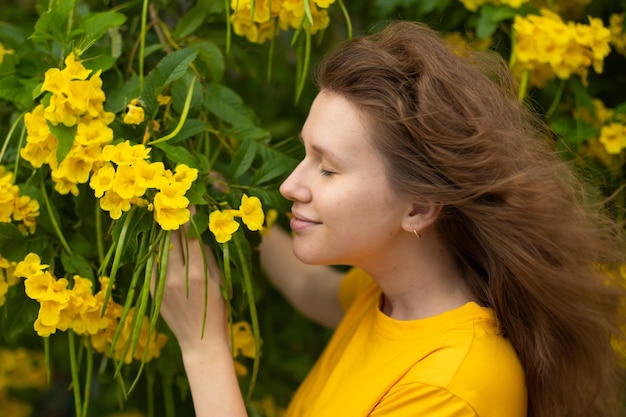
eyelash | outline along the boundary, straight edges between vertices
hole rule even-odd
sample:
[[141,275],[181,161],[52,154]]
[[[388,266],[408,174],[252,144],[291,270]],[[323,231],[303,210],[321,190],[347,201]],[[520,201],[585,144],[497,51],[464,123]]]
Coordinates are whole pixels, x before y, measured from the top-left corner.
[[329,177],[336,173],[332,172],[323,168],[322,168],[321,167],[320,172],[323,176],[327,176]]

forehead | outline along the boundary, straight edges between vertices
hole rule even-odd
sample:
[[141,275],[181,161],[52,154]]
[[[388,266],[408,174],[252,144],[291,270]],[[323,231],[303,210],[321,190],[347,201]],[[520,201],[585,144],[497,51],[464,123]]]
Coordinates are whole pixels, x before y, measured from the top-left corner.
[[349,149],[353,152],[360,150],[370,153],[374,152],[378,154],[371,143],[370,133],[364,120],[363,115],[356,106],[342,96],[331,92],[323,91],[318,94],[313,103],[306,121],[303,127],[301,137],[306,147],[315,150],[323,150],[337,154]]

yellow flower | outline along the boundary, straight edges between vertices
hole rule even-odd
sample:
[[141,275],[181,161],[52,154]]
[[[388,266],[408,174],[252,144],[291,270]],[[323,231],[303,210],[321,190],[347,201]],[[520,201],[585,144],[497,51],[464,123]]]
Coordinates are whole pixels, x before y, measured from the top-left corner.
[[44,77],[44,81],[41,88],[41,92],[46,91],[51,92],[54,94],[62,94],[68,89],[67,86],[69,81],[65,73],[57,68],[50,68],[45,72]]
[[198,176],[198,170],[194,168],[191,168],[184,164],[178,164],[175,169],[175,174],[172,176],[171,181],[181,185],[185,191],[189,189]]
[[39,255],[31,252],[21,261],[17,264],[14,271],[14,275],[21,278],[28,278],[35,275],[40,275],[42,271],[48,268],[48,265],[42,264]]
[[102,197],[104,193],[112,188],[114,183],[115,175],[115,169],[109,162],[92,175],[89,183],[90,187],[94,190],[94,195],[98,198]]
[[136,165],[123,165],[118,167],[115,176],[114,184],[112,189],[123,199],[130,199],[133,197],[140,197],[145,193],[146,189],[139,175]]
[[139,105],[139,101],[137,99],[133,99],[127,107],[128,112],[124,115],[123,122],[126,124],[132,124],[136,125],[141,124],[144,120],[145,115],[144,113],[144,109]]
[[233,233],[237,231],[239,227],[239,223],[234,220],[234,215],[232,210],[218,211],[220,210],[212,212],[209,216],[209,229],[215,236],[217,242],[222,243],[228,242],[231,238]]
[[233,350],[233,357],[236,357],[240,355],[244,356],[248,358],[254,359],[256,355],[256,350],[254,337],[249,323],[245,321],[239,321],[241,322],[234,323],[231,330],[232,334]]
[[620,154],[622,150],[626,148],[626,126],[619,123],[610,123],[610,124],[602,127],[601,129],[599,141],[603,144],[608,154],[616,155]]
[[8,291],[9,285],[4,275],[5,274],[0,274],[0,306],[4,305],[5,301],[5,298]]
[[0,43],[0,64],[2,64],[4,57],[4,55],[13,54],[14,52],[14,51],[10,49],[6,49],[2,43]]
[[109,212],[110,219],[118,220],[121,216],[122,212],[130,210],[131,205],[130,201],[121,197],[113,190],[108,190],[100,200],[100,207],[104,210]]
[[267,214],[266,217],[266,226],[265,226],[260,230],[260,234],[266,236],[264,235],[269,235],[271,229],[278,217],[278,211],[275,209],[270,209]]
[[163,204],[161,198],[163,193],[159,192],[155,197],[154,202],[154,218],[163,230],[176,230],[190,219],[190,210],[186,207],[174,208]]
[[239,213],[243,221],[250,230],[254,231],[262,229],[264,221],[264,214],[261,202],[258,197],[248,197],[245,193],[242,197]]
[[162,106],[170,104],[171,100],[171,97],[166,95],[158,94],[157,97],[157,101],[160,107],[161,106]]
[[65,67],[63,71],[67,74],[68,78],[74,80],[86,80],[89,75],[91,71],[86,69],[85,68],[76,57],[74,53],[70,53],[64,60]]
[[131,145],[129,141],[127,140],[116,145],[108,145],[103,148],[102,153],[102,157],[104,161],[111,161],[118,165],[131,165],[140,159],[148,159],[151,148],[147,148],[141,144]]
[[138,177],[138,181],[143,187],[148,188],[159,188],[163,182],[163,178],[165,171],[164,166],[162,162],[156,162],[148,164],[145,160],[139,160],[133,164],[134,168],[135,166]]

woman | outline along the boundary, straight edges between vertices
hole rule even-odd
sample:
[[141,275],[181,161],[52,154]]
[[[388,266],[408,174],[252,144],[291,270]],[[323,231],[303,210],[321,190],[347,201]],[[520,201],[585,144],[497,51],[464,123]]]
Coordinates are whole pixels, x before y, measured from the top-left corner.
[[[285,259],[284,246],[292,242],[286,233],[275,229],[261,246],[262,262],[273,282],[297,308],[316,321],[337,328],[327,348],[294,397],[287,416],[450,416],[513,417],[618,416],[616,358],[610,341],[618,326],[618,292],[607,285],[598,265],[621,261],[610,243],[612,236],[582,204],[581,186],[539,134],[525,110],[516,100],[512,81],[504,63],[459,57],[450,51],[433,31],[418,23],[395,22],[378,33],[346,44],[325,59],[316,78],[320,89],[301,133],[307,156],[281,186],[281,193],[292,202],[293,257]],[[220,273],[213,260],[208,268],[213,280],[205,338],[199,338],[204,298],[184,295],[185,257],[179,247],[172,251],[162,314],[179,340],[198,416],[244,416],[245,409],[234,372],[219,284]],[[188,257],[190,279],[202,286],[203,266],[195,244]],[[326,266],[337,264],[355,266],[346,276]]]

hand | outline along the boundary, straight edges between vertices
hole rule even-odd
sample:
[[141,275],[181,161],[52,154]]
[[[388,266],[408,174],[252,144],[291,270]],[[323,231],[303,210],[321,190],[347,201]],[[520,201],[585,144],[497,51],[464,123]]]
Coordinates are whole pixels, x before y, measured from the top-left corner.
[[[172,233],[171,241],[172,245],[169,255],[164,293],[160,312],[177,339],[183,353],[205,350],[209,347],[229,343],[227,324],[226,306],[220,290],[220,286],[222,275],[211,250],[198,239],[192,237],[185,246],[183,233],[178,229]],[[204,316],[205,300],[205,288],[207,296],[206,303],[207,308],[205,330],[202,338],[202,328]],[[203,260],[202,249],[206,255],[206,268]],[[186,284],[187,280],[187,272],[189,289],[187,294]],[[207,284],[205,287],[205,270],[207,275]]]
[[[185,246],[182,231],[174,231],[171,237],[172,248],[169,253],[164,292],[160,312],[178,340],[183,356],[183,361],[187,375],[194,403],[195,415],[199,417],[247,417],[246,410],[234,368],[227,325],[226,305],[221,293],[220,286],[222,275],[212,252],[199,239],[190,239]],[[205,316],[206,320],[204,336],[202,338],[202,327]],[[206,266],[203,260],[202,251],[206,254]],[[187,273],[189,286],[188,294],[186,289]],[[207,309],[205,315],[205,288]],[[207,279],[205,286],[205,270]]]

